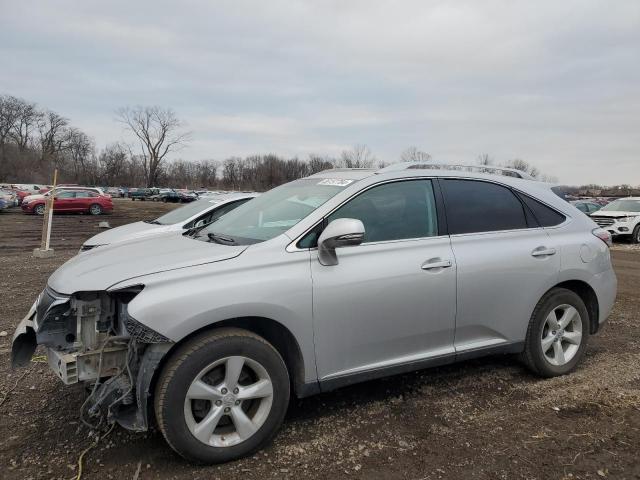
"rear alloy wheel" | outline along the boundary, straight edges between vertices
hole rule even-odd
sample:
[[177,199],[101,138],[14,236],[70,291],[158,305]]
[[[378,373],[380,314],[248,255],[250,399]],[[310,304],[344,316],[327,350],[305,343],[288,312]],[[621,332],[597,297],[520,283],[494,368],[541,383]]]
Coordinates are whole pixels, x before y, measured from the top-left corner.
[[552,377],[566,374],[574,370],[584,354],[588,342],[590,318],[584,302],[575,292],[566,289],[556,288],[547,293],[540,301],[536,307],[532,316],[528,330],[525,345],[524,360],[531,370],[544,377]]
[[89,213],[93,215],[100,215],[102,212],[102,207],[98,204],[92,204],[89,209]]
[[34,209],[34,213],[38,215],[44,215],[45,209],[45,205],[43,204],[38,204]]
[[171,447],[186,459],[207,464],[224,462],[245,456],[259,449],[271,439],[281,424],[287,409],[289,398],[289,376],[284,362],[276,349],[262,338],[248,331],[232,328],[226,328],[202,334],[187,342],[171,357],[160,376],[156,387],[155,408],[158,425]]
[[640,224],[638,225],[637,225],[633,231],[632,238],[632,243],[639,244],[640,244]]

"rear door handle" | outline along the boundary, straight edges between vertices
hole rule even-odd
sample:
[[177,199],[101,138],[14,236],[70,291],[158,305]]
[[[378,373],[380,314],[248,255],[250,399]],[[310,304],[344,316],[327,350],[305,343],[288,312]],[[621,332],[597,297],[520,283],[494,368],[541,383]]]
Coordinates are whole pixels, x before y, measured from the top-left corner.
[[547,248],[543,246],[542,246],[533,250],[531,253],[532,256],[536,257],[551,256],[556,254],[556,249],[554,248]]
[[442,268],[448,268],[452,266],[451,260],[442,260],[437,258],[435,259],[431,259],[422,264],[421,268],[424,270],[430,270]]

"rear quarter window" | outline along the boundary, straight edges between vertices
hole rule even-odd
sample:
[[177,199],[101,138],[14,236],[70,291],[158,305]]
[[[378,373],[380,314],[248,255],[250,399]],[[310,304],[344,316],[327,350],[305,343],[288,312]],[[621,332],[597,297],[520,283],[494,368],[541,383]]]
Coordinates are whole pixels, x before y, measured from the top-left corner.
[[518,193],[519,196],[528,209],[529,209],[541,227],[552,227],[562,223],[567,219],[564,215],[537,200],[522,193]]

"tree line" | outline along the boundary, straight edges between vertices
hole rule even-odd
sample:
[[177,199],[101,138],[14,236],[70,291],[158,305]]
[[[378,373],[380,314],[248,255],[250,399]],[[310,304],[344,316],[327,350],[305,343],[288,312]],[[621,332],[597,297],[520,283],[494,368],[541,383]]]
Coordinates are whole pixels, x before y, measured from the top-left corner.
[[[313,154],[303,158],[287,158],[273,154],[263,154],[244,157],[231,157],[221,161],[206,159],[198,161],[170,160],[170,154],[175,154],[191,140],[191,134],[171,109],[159,107],[124,107],[116,110],[116,118],[131,134],[133,142],[116,141],[98,150],[93,139],[80,129],[72,125],[68,118],[30,102],[10,95],[0,95],[0,181],[7,183],[50,183],[54,169],[58,169],[59,183],[73,183],[87,185],[140,187],[163,186],[176,188],[246,190],[264,191],[286,182],[324,170],[337,167],[354,168],[379,168],[385,166],[385,162],[378,160],[367,145],[356,145],[335,157]],[[480,154],[475,161],[478,165],[511,167],[545,180],[551,180],[523,159],[515,159],[504,165],[497,165],[488,154]],[[412,145],[400,155],[400,161],[433,162],[432,155]]]

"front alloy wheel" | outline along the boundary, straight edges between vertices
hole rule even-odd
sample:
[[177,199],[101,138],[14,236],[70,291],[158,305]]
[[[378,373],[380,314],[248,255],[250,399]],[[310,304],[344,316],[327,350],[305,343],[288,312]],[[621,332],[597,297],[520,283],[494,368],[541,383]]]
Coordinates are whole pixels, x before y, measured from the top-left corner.
[[264,423],[271,409],[273,398],[273,389],[270,376],[262,365],[251,359],[243,356],[232,356],[215,361],[203,369],[192,382],[185,397],[184,414],[187,425],[194,437],[207,445],[218,447],[225,447],[238,444],[253,436]]
[[155,392],[155,411],[158,424],[166,440],[174,450],[188,460],[207,464],[224,462],[248,455],[261,448],[274,436],[282,422],[287,409],[290,391],[287,367],[278,351],[263,338],[251,332],[236,328],[221,328],[200,334],[182,344],[168,359],[157,381]]

